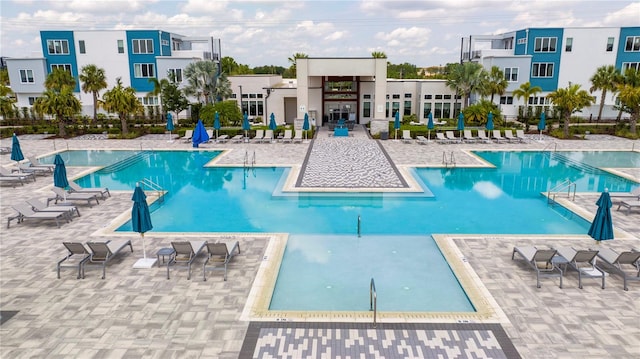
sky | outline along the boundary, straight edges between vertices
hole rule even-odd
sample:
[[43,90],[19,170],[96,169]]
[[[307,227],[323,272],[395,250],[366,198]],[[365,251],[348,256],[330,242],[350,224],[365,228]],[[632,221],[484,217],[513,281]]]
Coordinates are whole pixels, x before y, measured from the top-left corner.
[[39,32],[43,30],[80,30],[157,29],[188,36],[209,36],[221,39],[222,55],[231,57],[238,63],[252,67],[270,65],[289,67],[289,59],[296,53],[303,53],[311,57],[370,57],[372,52],[385,52],[389,62],[396,64],[409,63],[421,67],[436,66],[459,61],[461,38],[476,35],[498,34],[531,27],[607,27],[640,26],[640,2],[621,0],[596,1],[528,0],[499,1],[495,0],[389,1],[374,0],[312,1],[287,1],[159,0],[0,0],[0,56],[21,57],[41,56]]

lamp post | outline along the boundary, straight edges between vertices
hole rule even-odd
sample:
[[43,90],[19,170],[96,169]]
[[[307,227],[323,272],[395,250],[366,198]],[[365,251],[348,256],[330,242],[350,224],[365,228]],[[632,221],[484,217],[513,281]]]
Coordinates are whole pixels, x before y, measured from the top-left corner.
[[242,87],[241,85],[237,86],[239,87],[240,103],[239,105],[241,110],[241,113],[245,113],[244,112],[242,104]]
[[271,93],[276,91],[275,90],[275,89],[267,87],[266,88],[262,88],[266,90],[266,96],[264,102],[265,111],[264,112],[264,117],[263,121],[264,125],[267,125],[268,124],[267,119],[268,113],[269,115],[268,108],[268,99]]

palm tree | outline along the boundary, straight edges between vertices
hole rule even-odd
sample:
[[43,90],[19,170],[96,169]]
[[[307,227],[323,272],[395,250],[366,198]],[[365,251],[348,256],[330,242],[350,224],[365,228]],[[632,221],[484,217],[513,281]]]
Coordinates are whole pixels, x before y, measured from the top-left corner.
[[218,73],[216,64],[212,61],[202,60],[189,64],[184,71],[184,75],[188,83],[184,90],[187,95],[194,96],[198,99],[198,103],[202,97],[206,105],[213,102],[212,96],[215,90]]
[[136,91],[131,87],[123,87],[122,85],[121,78],[117,78],[116,86],[106,92],[103,96],[104,107],[106,111],[113,113],[117,113],[121,121],[122,130],[122,134],[125,135],[128,133],[127,120],[131,114],[142,111],[143,107],[136,95]]
[[387,57],[386,53],[379,51],[375,51],[371,53],[371,56],[374,58],[382,58],[386,59]]
[[288,58],[289,63],[291,63],[291,65],[289,69],[292,76],[295,77],[297,76],[297,59],[300,58],[308,58],[308,55],[304,53],[295,53],[293,56]]
[[3,119],[7,119],[8,116],[13,113],[16,107],[15,104],[16,100],[13,92],[10,87],[7,68],[0,70],[0,115],[2,115]]
[[461,93],[463,96],[463,109],[467,107],[469,98],[471,94],[479,89],[482,81],[483,66],[474,62],[464,62],[466,63],[452,65],[446,81],[448,87],[456,91],[456,96]]
[[564,138],[569,138],[569,132],[570,118],[573,113],[581,111],[585,107],[592,105],[595,101],[591,95],[586,91],[581,89],[579,84],[568,85],[568,88],[560,88],[546,96],[553,102],[553,104],[561,113],[562,118],[564,118],[564,125],[563,132]]
[[73,92],[76,85],[76,81],[70,72],[62,69],[56,68],[45,78],[45,86],[46,90],[41,98],[38,98],[34,104],[35,111],[40,113],[53,115],[58,123],[59,131],[59,136],[66,137],[66,119],[79,113],[82,109],[82,105],[79,100],[75,97]]
[[226,73],[221,73],[218,79],[216,86],[214,90],[214,97],[218,99],[225,100],[231,97],[233,93],[231,89],[231,83],[228,79]]
[[529,109],[529,105],[528,107],[530,97],[535,95],[538,93],[542,92],[541,87],[537,86],[532,87],[530,81],[525,83],[521,84],[519,88],[513,91],[513,96],[518,99],[523,98],[524,100],[524,109],[523,113],[524,121],[528,131],[530,118]]
[[502,95],[504,94],[508,86],[508,82],[504,77],[504,72],[497,66],[492,66],[490,73],[488,75],[487,90],[490,95],[490,101],[493,102],[495,94]]
[[82,83],[82,88],[83,92],[92,94],[93,98],[93,108],[94,112],[93,121],[97,121],[97,113],[99,105],[99,100],[98,96],[100,91],[107,88],[107,83],[104,69],[100,68],[92,64],[82,67],[79,78]]
[[590,79],[592,85],[589,90],[590,94],[597,90],[602,90],[600,101],[598,116],[598,120],[602,119],[601,118],[606,96],[608,91],[614,92],[617,88],[617,84],[620,74],[614,65],[608,65],[597,68],[596,72]]
[[636,137],[637,135],[636,124],[640,114],[640,73],[634,69],[630,68],[619,78],[619,82],[617,86],[618,98],[620,101],[622,110],[630,114],[629,123],[632,136]]

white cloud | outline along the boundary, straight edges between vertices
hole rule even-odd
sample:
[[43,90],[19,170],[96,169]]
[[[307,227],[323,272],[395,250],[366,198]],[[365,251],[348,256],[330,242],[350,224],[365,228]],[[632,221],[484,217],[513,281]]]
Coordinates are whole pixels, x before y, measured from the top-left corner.
[[415,27],[409,28],[397,28],[390,32],[389,33],[379,32],[375,35],[376,38],[386,42],[388,46],[395,47],[400,47],[402,46],[414,48],[413,47],[423,46],[427,44],[429,39],[430,29]]
[[221,0],[188,0],[185,4],[180,7],[181,11],[188,13],[199,14],[206,13],[219,16],[224,12],[229,4],[229,1]]

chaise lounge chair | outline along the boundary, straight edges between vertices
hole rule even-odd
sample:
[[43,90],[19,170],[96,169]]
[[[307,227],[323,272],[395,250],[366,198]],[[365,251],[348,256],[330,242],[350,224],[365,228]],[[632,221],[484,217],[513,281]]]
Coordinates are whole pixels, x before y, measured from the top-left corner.
[[99,201],[97,195],[93,193],[71,193],[59,187],[54,186],[51,190],[55,193],[56,197],[47,201],[54,200],[56,204],[60,201],[86,201],[91,207],[91,203],[94,199],[98,205]]
[[504,141],[508,141],[507,139],[502,136],[500,130],[493,130],[493,139],[494,139],[499,143]]
[[265,132],[265,136],[262,138],[261,143],[272,143],[274,138],[274,134],[273,130],[266,130]]
[[234,143],[239,143],[243,142],[244,138],[245,137],[241,134],[238,134],[231,138],[231,142]]
[[410,130],[403,130],[402,137],[402,142],[405,143],[411,143],[413,140],[412,136],[411,138]]
[[485,130],[478,130],[478,141],[480,141],[486,143],[492,143],[491,139],[486,135]]
[[53,174],[53,170],[51,168],[47,167],[37,167],[33,166],[32,167],[30,163],[22,163],[18,164],[19,171],[23,173],[32,173],[37,176],[38,175],[47,176],[45,175]]
[[540,282],[540,278],[547,278],[560,277],[560,283],[559,287],[562,288],[562,279],[563,273],[561,268],[557,265],[552,260],[557,253],[557,251],[553,249],[538,249],[532,246],[524,246],[520,247],[514,247],[512,254],[512,261],[516,253],[523,257],[529,266],[533,268],[536,272],[537,283],[536,284],[537,288],[541,287]]
[[282,139],[282,143],[292,143],[293,139],[293,134],[292,130],[285,130]]
[[416,142],[419,144],[423,145],[427,145],[428,143],[428,139],[425,137],[420,135],[416,137]]
[[51,173],[55,169],[55,165],[53,164],[46,164],[39,161],[39,159],[33,156],[31,156],[27,157],[31,167],[46,168],[50,169]]
[[32,209],[31,206],[26,203],[12,205],[12,207],[18,214],[13,216],[8,217],[7,228],[11,227],[10,226],[10,222],[15,219],[18,223],[22,222],[27,219],[32,220],[36,219],[39,220],[55,220],[57,227],[60,228],[60,221],[64,219],[67,223],[69,220],[68,212],[37,212]]
[[25,181],[29,178],[32,178],[34,182],[36,181],[36,177],[34,173],[23,173],[25,172],[17,173],[13,173],[9,170],[6,168],[2,166],[0,166],[0,177],[17,178]]
[[256,135],[252,138],[252,142],[255,142],[260,143],[264,137],[264,130],[258,129],[260,130],[256,130]]
[[71,205],[53,205],[49,206],[45,203],[36,198],[30,198],[25,202],[32,207],[35,212],[63,212],[67,214],[70,221],[74,212],[80,218],[80,214],[77,206]]
[[478,141],[478,137],[474,137],[472,134],[471,130],[463,130],[463,138],[465,142],[473,143]]
[[179,265],[184,266],[188,268],[188,275],[187,279],[190,280],[191,269],[191,265],[198,255],[202,252],[205,247],[207,243],[206,241],[182,241],[178,242],[170,242],[175,252],[171,257],[167,263],[167,279],[171,278],[169,273],[171,265]]
[[445,144],[452,143],[452,141],[444,136],[444,134],[440,132],[439,132],[437,133],[436,134],[436,139],[435,139],[437,143]]
[[186,143],[190,142],[192,138],[193,134],[193,130],[190,129],[185,131],[185,135],[179,139]]
[[[595,250],[576,250],[571,247],[561,247],[556,248],[559,256],[560,256],[558,260],[556,260],[556,264],[560,265],[565,264],[572,267],[578,272],[579,282],[579,288],[582,289],[582,277],[593,278],[601,278],[602,283],[601,288],[605,289],[605,272],[596,265],[596,257],[599,251]],[[566,266],[564,271],[566,274]]]
[[111,240],[107,242],[86,242],[91,251],[90,257],[86,263],[98,264],[102,265],[102,279],[105,279],[107,263],[125,247],[128,245],[133,253],[133,250],[131,240],[127,239],[117,239],[115,240]]
[[[76,242],[62,242],[68,251],[66,256],[61,260],[57,263],[57,278],[60,279],[60,271],[62,267],[75,268],[77,267],[78,271],[77,279],[84,278],[84,265],[90,258],[91,254],[82,243]],[[62,263],[66,262],[66,264]]]
[[[623,277],[624,290],[628,291],[627,281],[633,280],[640,281],[640,251],[625,251],[618,253],[613,250],[605,248],[599,250],[597,256],[611,268],[616,273]],[[634,268],[633,272],[629,272],[627,268],[622,266],[630,266]]]
[[522,141],[515,136],[514,137],[512,130],[510,129],[505,129],[504,132],[504,137],[507,141],[512,142],[520,142]]
[[81,193],[100,194],[100,195],[103,199],[107,197],[105,196],[111,197],[110,194],[109,189],[105,187],[103,188],[84,188],[80,186],[74,182],[70,181],[69,184],[70,192],[73,193]]
[[302,143],[303,141],[303,131],[299,130],[301,131],[296,131],[292,142],[295,143]]
[[445,131],[445,137],[451,142],[449,143],[461,142],[461,139],[458,139],[455,135],[453,131]]
[[640,200],[640,186],[630,191],[632,192],[609,192],[611,198],[614,199],[619,199],[617,198],[624,199],[636,199]]
[[[227,281],[227,266],[232,259],[238,254],[240,253],[239,241],[236,241],[230,252],[226,244],[227,243],[207,243],[208,257],[203,266],[203,280],[206,281],[206,270],[224,270],[224,281]],[[210,268],[206,268],[209,264]]]

